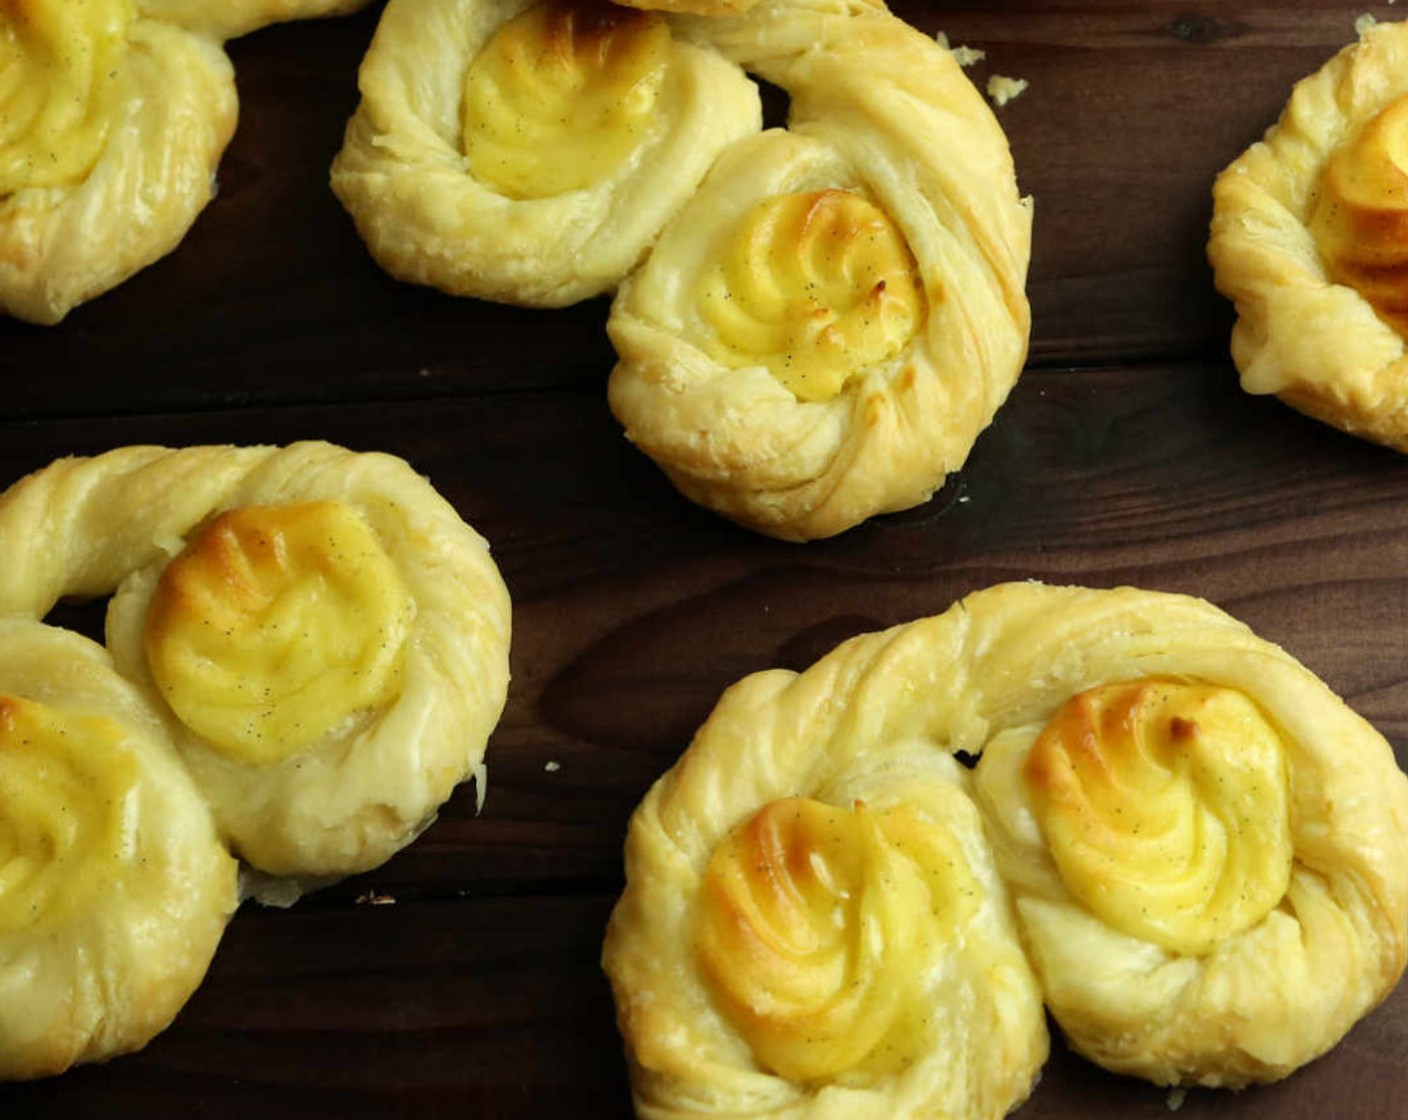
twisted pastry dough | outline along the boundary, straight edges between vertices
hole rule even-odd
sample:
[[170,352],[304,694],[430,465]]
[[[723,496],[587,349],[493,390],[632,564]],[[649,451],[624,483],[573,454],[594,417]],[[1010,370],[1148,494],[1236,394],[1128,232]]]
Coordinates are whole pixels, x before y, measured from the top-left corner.
[[39,1077],[140,1048],[169,1023],[202,979],[236,902],[236,864],[219,842],[208,806],[178,762],[160,717],[138,690],[115,673],[103,648],[77,635],[25,618],[0,618],[0,1079]]
[[305,442],[289,447],[122,448],[91,459],[64,459],[22,481],[0,498],[0,612],[43,616],[60,596],[109,594],[107,637],[117,668],[152,694],[170,716],[175,741],[231,843],[248,862],[274,875],[342,875],[376,866],[414,838],[458,783],[475,771],[506,698],[509,598],[484,542],[404,460]]
[[0,9],[0,311],[41,324],[57,323],[76,305],[106,291],[172,250],[210,199],[212,176],[236,124],[237,102],[230,62],[221,48],[222,40],[282,19],[350,10],[362,0],[239,0],[214,6],[203,0],[15,0]]
[[562,306],[615,288],[699,182],[719,149],[761,125],[759,94],[743,73],[713,53],[675,37],[666,17],[593,0],[391,0],[359,73],[360,103],[332,169],[332,185],[379,264],[395,277],[459,294],[543,307]]
[[[605,949],[642,1116],[1000,1116],[1020,1100],[1044,1052],[1022,963],[1006,938],[1004,886],[985,869],[994,854],[1049,1007],[1077,1049],[1109,1068],[1167,1084],[1237,1085],[1280,1077],[1329,1048],[1396,984],[1408,952],[1408,782],[1385,741],[1290,656],[1205,602],[1177,595],[1009,584],[972,594],[942,615],[848,641],[803,674],[758,673],[730,689],[675,768],[652,789],[632,820],[626,843],[627,888],[612,918]],[[986,830],[975,824],[952,754],[980,755],[973,790]],[[977,920],[967,890],[976,881],[989,927],[946,939],[940,931]],[[930,1056],[934,1024],[954,1033]]]
[[738,19],[681,21],[681,28],[792,95],[790,129],[769,131],[730,148],[614,302],[608,328],[620,358],[609,385],[611,406],[630,438],[655,460],[686,496],[762,533],[797,540],[834,535],[872,515],[921,504],[957,469],[1014,384],[1026,356],[1030,311],[1023,291],[1030,247],[1031,204],[1019,198],[1007,141],[990,110],[945,49],[876,6],[832,0],[769,0]]
[[1239,317],[1231,338],[1232,355],[1248,393],[1273,393],[1298,410],[1359,436],[1408,451],[1408,355],[1403,334],[1408,319],[1408,210],[1405,206],[1408,162],[1408,25],[1377,24],[1296,87],[1279,121],[1216,179],[1209,253],[1218,289],[1235,302]]
[[677,765],[654,786],[632,818],[626,841],[626,888],[610,920],[603,953],[628,1051],[637,1113],[644,1118],[721,1116],[974,1119],[1002,1117],[1027,1095],[1049,1048],[1039,990],[1018,942],[1006,892],[994,866],[965,772],[951,756],[949,731],[972,719],[960,678],[946,683],[962,640],[952,616],[850,641],[800,676],[783,670],[754,674],[728,690]]

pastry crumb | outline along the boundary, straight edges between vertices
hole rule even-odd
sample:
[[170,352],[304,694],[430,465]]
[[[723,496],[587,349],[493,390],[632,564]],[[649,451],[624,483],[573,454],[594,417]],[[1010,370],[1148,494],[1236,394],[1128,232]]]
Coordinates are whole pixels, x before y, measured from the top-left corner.
[[1357,35],[1362,38],[1367,32],[1376,26],[1378,22],[1372,14],[1366,12],[1360,15],[1356,20],[1354,26]]
[[544,770],[550,773],[559,771],[561,767],[560,763],[555,760],[549,760],[544,765]]
[[986,89],[987,95],[997,107],[1001,108],[1019,96],[1027,89],[1029,84],[1027,80],[995,74],[988,79]]
[[472,767],[470,776],[474,780],[476,803],[476,816],[482,813],[487,791],[487,765],[481,761]]
[[358,896],[355,900],[356,904],[362,905],[383,906],[396,904],[397,900],[395,896],[389,893],[382,893],[375,890],[369,890]]
[[980,49],[969,47],[965,45],[952,46],[945,32],[939,30],[935,36],[935,40],[940,46],[949,51],[958,65],[962,68],[967,68],[986,58],[986,52]]
[[1166,1104],[1169,1111],[1176,1111],[1180,1109],[1185,1101],[1187,1094],[1187,1089],[1181,1086],[1170,1089],[1166,1098]]

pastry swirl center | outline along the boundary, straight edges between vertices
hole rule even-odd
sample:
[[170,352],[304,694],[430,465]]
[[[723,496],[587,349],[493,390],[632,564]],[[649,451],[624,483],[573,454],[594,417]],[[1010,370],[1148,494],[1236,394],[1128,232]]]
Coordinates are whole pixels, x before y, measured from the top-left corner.
[[1379,314],[1401,332],[1408,331],[1408,169],[1408,95],[1391,102],[1358,133],[1330,154],[1308,224],[1330,278],[1358,290]]
[[1281,737],[1249,699],[1232,689],[1152,679],[1096,687],[1070,699],[1042,730],[1029,755],[1023,775],[1059,872],[1074,896],[1112,927],[1175,952],[1199,955],[1256,924],[1282,899],[1289,882],[1293,858],[1287,773]]
[[341,501],[246,507],[224,513],[195,535],[161,575],[148,609],[143,638],[148,664],[166,700],[183,723],[227,756],[260,765],[280,761],[364,712],[387,704],[400,694],[405,645],[415,607],[391,559],[360,514]]
[[130,0],[0,0],[0,198],[25,188],[54,186],[81,180],[91,170],[101,151],[118,94],[126,27],[131,17]]
[[975,910],[983,896],[955,837],[934,822],[900,806],[874,811],[861,804],[845,810],[810,799],[792,798],[770,802],[719,844],[708,864],[695,928],[698,954],[712,991],[764,1067],[789,1080],[839,1079],[860,1081],[897,1069],[923,1049],[928,1029],[921,996],[939,950],[953,940],[953,929]]
[[708,330],[702,346],[714,359],[734,368],[762,364],[802,401],[823,401],[835,397],[852,376],[899,353],[924,324],[925,304],[916,266],[903,235],[886,214],[870,201],[849,191],[830,189],[769,198],[755,205],[736,228],[715,265],[700,279],[700,309]]
[[61,921],[101,893],[112,889],[112,875],[135,855],[137,845],[135,803],[138,775],[136,760],[124,744],[125,732],[110,719],[65,713],[26,699],[0,694],[0,933]]
[[500,28],[467,69],[462,106],[463,147],[474,177],[507,197],[520,200],[550,197],[591,186],[617,173],[649,138],[668,67],[671,41],[668,26],[660,15],[585,1],[535,5]]

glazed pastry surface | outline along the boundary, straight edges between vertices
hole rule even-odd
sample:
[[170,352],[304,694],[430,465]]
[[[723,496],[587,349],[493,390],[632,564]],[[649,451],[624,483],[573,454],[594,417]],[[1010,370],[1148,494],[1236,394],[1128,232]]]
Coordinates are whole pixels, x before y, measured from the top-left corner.
[[177,745],[236,852],[261,871],[284,876],[340,876],[377,865],[416,836],[459,782],[477,771],[506,695],[510,603],[485,543],[407,463],[390,455],[354,453],[328,444],[304,443],[286,447],[123,448],[91,459],[64,459],[14,485],[0,500],[0,552],[14,559],[0,584],[0,609],[39,617],[62,595],[115,594],[108,607],[107,638],[117,669],[151,694],[169,717]]
[[[627,887],[608,927],[605,952],[641,1116],[1002,1116],[1024,1098],[1045,1049],[1004,895],[1048,1006],[1076,1050],[1110,1069],[1165,1084],[1234,1085],[1278,1079],[1332,1047],[1400,978],[1408,949],[1408,785],[1386,741],[1290,656],[1202,600],[1130,589],[1098,590],[1005,584],[972,594],[943,614],[846,642],[804,673],[762,672],[730,688],[677,765],[654,786],[632,819],[626,842]],[[972,774],[953,763],[955,753],[980,758]],[[977,939],[970,923],[991,920]]]
[[559,307],[614,289],[697,185],[721,148],[761,126],[758,91],[736,65],[675,35],[666,16],[591,0],[395,0],[388,4],[358,77],[362,98],[332,170],[332,184],[378,263],[394,276],[458,294],[534,306]]
[[1239,316],[1230,344],[1245,390],[1273,394],[1299,410],[1364,438],[1408,451],[1408,371],[1403,330],[1408,326],[1408,116],[1408,25],[1393,23],[1373,25],[1316,73],[1297,84],[1279,121],[1219,176],[1214,188],[1214,214],[1208,251],[1219,290],[1236,303]]
[[223,39],[284,19],[349,10],[362,0],[246,1],[215,5],[199,0],[18,0],[0,10],[0,311],[41,324],[57,323],[76,305],[103,293],[174,249],[212,196],[214,171],[237,123],[237,102],[231,65],[221,46]]
[[0,617],[0,1080],[40,1077],[137,1049],[168,1025],[203,977],[237,900],[236,864],[220,842],[209,808],[178,759],[159,714],[135,688],[114,671],[106,651],[83,637],[26,618]]
[[726,151],[643,265],[620,289],[607,327],[620,358],[609,386],[611,406],[632,441],[653,458],[686,496],[758,531],[791,540],[838,534],[869,516],[921,504],[959,466],[1014,384],[1025,358],[1030,321],[1024,286],[1030,243],[1030,203],[1019,198],[1007,140],[988,107],[946,50],[875,5],[771,0],[734,19],[680,19],[679,29],[791,94],[790,127],[741,140]]
[[944,723],[962,712],[939,685],[953,636],[934,620],[849,642],[801,675],[779,670],[755,674],[729,689],[676,766],[654,786],[632,818],[626,841],[627,887],[612,916],[603,953],[628,1051],[637,1112],[642,1117],[998,1118],[1025,1099],[1049,1048],[1039,989],[1018,941],[1012,911],[969,793],[969,774],[953,759]]

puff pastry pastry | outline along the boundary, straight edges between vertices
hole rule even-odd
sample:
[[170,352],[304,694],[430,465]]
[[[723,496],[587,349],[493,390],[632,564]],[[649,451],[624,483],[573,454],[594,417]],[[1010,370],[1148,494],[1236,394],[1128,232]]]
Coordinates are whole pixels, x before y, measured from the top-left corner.
[[961,463],[1016,381],[1025,358],[1030,322],[1024,286],[1030,248],[1031,202],[1020,199],[1007,140],[991,111],[946,49],[874,5],[827,0],[768,0],[737,19],[680,19],[679,27],[791,95],[790,127],[746,139],[726,151],[694,197],[663,233],[643,268],[621,286],[607,326],[620,359],[609,385],[610,405],[628,433],[686,496],[764,534],[799,540],[833,535],[872,515],[922,504]]
[[[1076,1048],[1108,1068],[1166,1084],[1238,1085],[1277,1078],[1328,1049],[1393,987],[1404,967],[1408,936],[1408,782],[1386,741],[1290,656],[1202,600],[1130,589],[1100,590],[1005,584],[970,595],[942,615],[848,641],[803,674],[762,672],[729,689],[678,764],[649,793],[632,820],[626,842],[627,887],[608,928],[605,951],[642,1116],[1000,1116],[1022,1098],[1044,1051],[1027,976],[1007,932],[1004,882],[1048,1005]],[[967,774],[951,764],[954,753],[979,757],[972,791],[986,828],[970,827]],[[987,934],[946,940],[943,923],[977,920],[976,898],[986,910]],[[937,1056],[927,1055],[935,1023],[956,1034]],[[920,960],[922,944],[957,954],[940,968]],[[927,1020],[913,1002],[936,998]]]
[[974,713],[984,721],[976,790],[1049,1007],[1075,1049],[1107,1068],[1165,1084],[1236,1086],[1279,1078],[1327,1050],[1390,991],[1403,970],[1408,937],[1408,782],[1384,739],[1291,656],[1204,601],[1128,589],[1098,592],[1019,585],[971,596],[959,608],[971,661],[964,666]]
[[1404,140],[1408,111],[1408,26],[1398,23],[1373,25],[1315,74],[1297,84],[1279,121],[1216,179],[1209,253],[1218,289],[1234,301],[1239,315],[1230,347],[1246,391],[1275,394],[1296,409],[1356,435],[1408,452],[1408,356],[1403,332],[1408,326],[1408,156]]
[[965,772],[951,752],[982,737],[961,677],[949,678],[963,647],[963,630],[951,616],[849,641],[802,675],[776,670],[749,676],[726,693],[676,766],[654,786],[631,819],[626,842],[626,888],[611,917],[603,952],[630,1061],[636,1110],[643,1119],[718,1116],[976,1120],[1002,1117],[1026,1097],[1049,1048],[1040,993],[1017,937],[1008,897],[996,871]]
[[0,8],[0,310],[40,324],[58,323],[72,307],[107,290],[173,249],[210,199],[212,175],[236,124],[237,104],[232,68],[220,41],[278,20],[351,9],[363,0],[242,0],[214,5],[205,0],[17,0]]
[[401,459],[309,442],[286,447],[122,448],[91,459],[64,459],[18,483],[0,499],[0,611],[41,617],[60,596],[116,593],[108,607],[107,638],[117,669],[149,691],[169,716],[178,747],[238,854],[265,873],[293,876],[341,875],[378,865],[414,837],[458,784],[477,769],[506,697],[510,602],[484,541]]
[[237,900],[236,864],[219,841],[208,806],[177,759],[160,717],[138,690],[115,673],[103,648],[75,634],[26,618],[0,618],[0,1080],[57,1074],[76,1062],[95,1061],[140,1048],[170,1022],[203,977]]
[[395,277],[458,294],[542,307],[562,306],[612,289],[639,261],[663,224],[692,193],[720,149],[762,125],[758,91],[736,65],[675,35],[666,16],[589,0],[390,0],[359,73],[360,101],[332,170],[332,184],[378,263]]

